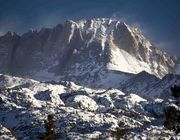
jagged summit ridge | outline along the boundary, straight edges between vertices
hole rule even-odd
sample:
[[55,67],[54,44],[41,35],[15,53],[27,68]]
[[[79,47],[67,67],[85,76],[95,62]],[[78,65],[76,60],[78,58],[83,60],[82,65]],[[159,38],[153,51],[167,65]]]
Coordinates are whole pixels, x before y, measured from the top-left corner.
[[7,35],[0,37],[0,51],[3,55],[0,56],[0,72],[11,74],[18,76],[27,76],[31,78],[38,77],[44,78],[49,80],[55,77],[60,76],[59,78],[71,80],[75,78],[77,82],[82,78],[98,77],[100,80],[107,71],[116,71],[136,74],[144,70],[145,71],[158,77],[162,77],[169,73],[176,73],[176,68],[178,61],[175,57],[171,56],[157,48],[146,38],[142,34],[138,28],[132,27],[121,21],[104,18],[98,18],[96,19],[82,20],[76,21],[68,20],[63,24],[59,24],[53,28],[43,28],[39,31],[35,30],[31,30],[21,36],[15,35]]

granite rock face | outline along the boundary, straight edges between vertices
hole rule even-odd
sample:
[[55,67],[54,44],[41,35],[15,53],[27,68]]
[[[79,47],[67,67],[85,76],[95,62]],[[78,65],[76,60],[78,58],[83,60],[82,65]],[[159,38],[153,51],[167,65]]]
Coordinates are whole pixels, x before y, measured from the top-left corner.
[[[83,84],[94,83],[93,79],[99,80],[103,78],[103,75],[112,75],[115,71],[136,74],[142,71],[145,71],[158,77],[161,78],[169,73],[177,73],[176,68],[179,62],[177,58],[169,55],[153,45],[144,37],[139,29],[130,26],[123,22],[109,19],[99,18],[100,19],[95,19],[75,21],[67,20],[64,24],[60,24],[53,28],[43,28],[39,31],[31,30],[20,36],[15,33],[9,32],[5,35],[0,37],[0,73],[9,74],[17,76],[22,76],[32,78],[38,80],[51,80],[56,78],[59,79],[69,80]],[[87,82],[81,79],[89,79]]]

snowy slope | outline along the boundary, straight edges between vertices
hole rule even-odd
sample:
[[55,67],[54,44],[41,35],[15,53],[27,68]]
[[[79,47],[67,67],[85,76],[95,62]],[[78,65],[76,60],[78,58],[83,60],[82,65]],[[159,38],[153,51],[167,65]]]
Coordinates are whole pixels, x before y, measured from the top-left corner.
[[16,140],[15,136],[11,133],[12,132],[3,126],[2,125],[1,123],[0,125],[0,139],[3,140]]
[[124,92],[133,93],[134,93],[146,99],[152,99],[161,97],[162,98],[168,100],[172,93],[171,94],[170,88],[174,86],[175,85],[180,85],[180,76],[178,75],[169,74],[164,77],[161,79],[158,78],[153,75],[148,74],[148,73],[144,71],[136,75],[132,76],[133,77],[123,82],[119,85],[119,88],[123,90]]
[[161,80],[153,75],[150,74],[144,71],[141,72],[136,75],[135,75],[131,78],[120,84],[120,87],[123,91],[131,93],[135,93],[142,97],[147,98],[151,98],[155,95],[153,93],[149,94],[148,91],[154,88],[153,87],[153,86],[158,84]]
[[[110,139],[115,138],[111,134],[116,128],[119,122],[123,121],[125,126],[128,130],[128,135],[126,135],[126,139],[147,139],[145,138],[154,139],[168,139],[172,137],[179,140],[180,135],[175,135],[174,132],[166,130],[163,126],[164,118],[163,111],[165,106],[171,103],[171,102],[165,100],[161,97],[158,99],[154,98],[153,102],[145,99],[138,95],[133,93],[130,94],[114,88],[104,89],[93,89],[80,86],[77,85],[72,82],[63,81],[57,82],[40,82],[21,78],[21,83],[18,77],[13,77],[4,75],[5,79],[1,79],[1,83],[6,83],[3,85],[11,85],[13,80],[14,86],[10,86],[7,88],[1,89],[0,94],[0,121],[3,127],[0,124],[0,131],[4,134],[0,134],[0,138],[7,139],[23,139],[25,140],[38,139],[39,135],[45,131],[43,121],[47,116],[49,114],[54,114],[56,121],[56,131],[58,139]],[[11,130],[10,134],[7,129]]]

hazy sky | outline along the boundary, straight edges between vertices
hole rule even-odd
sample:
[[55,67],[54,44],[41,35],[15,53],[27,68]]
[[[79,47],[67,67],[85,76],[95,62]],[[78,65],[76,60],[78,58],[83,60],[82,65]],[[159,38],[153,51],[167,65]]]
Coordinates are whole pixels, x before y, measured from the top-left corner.
[[38,29],[42,27],[52,27],[59,23],[63,23],[65,20],[72,19],[72,20],[85,19],[100,17],[108,17],[106,18],[115,17],[121,19],[132,25],[139,26],[145,35],[152,42],[158,46],[172,54],[180,55],[180,0],[0,0],[0,36],[8,31],[15,31],[19,33],[23,33],[32,28]]

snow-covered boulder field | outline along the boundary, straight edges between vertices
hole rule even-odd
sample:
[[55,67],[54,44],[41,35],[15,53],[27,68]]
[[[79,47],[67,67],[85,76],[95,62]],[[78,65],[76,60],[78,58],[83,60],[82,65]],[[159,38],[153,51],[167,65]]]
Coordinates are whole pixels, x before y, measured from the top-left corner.
[[175,132],[165,129],[163,124],[165,120],[164,109],[167,105],[177,102],[174,98],[169,96],[169,99],[160,98],[148,99],[141,97],[137,94],[129,92],[123,92],[119,89],[110,88],[108,89],[93,89],[79,86],[74,83],[65,81],[57,82],[40,82],[32,80],[9,76],[5,75],[1,75],[0,106],[0,139],[12,140],[19,139],[26,140],[39,139],[40,134],[45,132],[44,121],[49,113],[55,115],[56,125],[56,129],[57,139],[116,139],[116,136],[111,133],[117,129],[119,122],[123,123],[122,128],[126,130],[124,135],[122,135],[121,139],[139,140],[156,139],[154,140],[165,139],[169,140],[171,137],[177,140],[180,139],[180,134],[175,134]]

